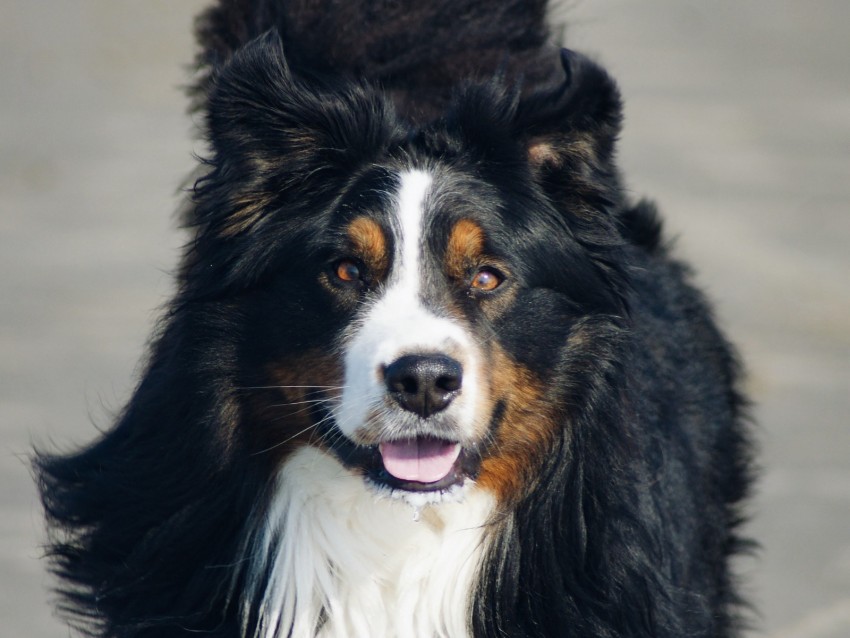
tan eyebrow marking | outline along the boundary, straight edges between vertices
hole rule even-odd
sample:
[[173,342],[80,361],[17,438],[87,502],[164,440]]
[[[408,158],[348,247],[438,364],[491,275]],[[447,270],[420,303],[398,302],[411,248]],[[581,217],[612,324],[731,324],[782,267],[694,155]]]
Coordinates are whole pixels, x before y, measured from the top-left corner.
[[372,219],[365,217],[358,217],[349,224],[347,234],[357,253],[369,267],[377,278],[384,278],[389,265],[389,258],[386,237],[380,225]]
[[460,219],[452,229],[449,238],[445,256],[445,265],[449,275],[458,279],[466,276],[466,272],[469,267],[479,261],[484,252],[484,232],[478,224],[468,219]]

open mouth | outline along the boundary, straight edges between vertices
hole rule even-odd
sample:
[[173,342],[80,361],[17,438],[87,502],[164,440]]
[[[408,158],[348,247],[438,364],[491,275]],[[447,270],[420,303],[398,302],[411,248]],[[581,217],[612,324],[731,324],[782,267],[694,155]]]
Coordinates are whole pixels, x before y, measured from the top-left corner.
[[377,484],[396,489],[414,492],[427,492],[444,491],[454,486],[463,484],[466,479],[472,477],[476,463],[458,442],[424,436],[418,436],[413,438],[384,442],[372,448],[374,452],[368,462],[364,464],[368,478]]
[[432,438],[417,437],[409,439],[381,443],[378,447],[384,471],[397,481],[426,485],[443,482],[453,472],[461,452],[461,447],[459,443]]
[[386,441],[370,445],[359,445],[338,433],[334,436],[329,436],[331,449],[346,467],[360,469],[367,481],[378,487],[388,488],[394,492],[438,493],[450,491],[454,488],[463,486],[467,479],[475,480],[479,471],[483,453],[477,444],[463,445],[459,441],[431,435],[422,435]]

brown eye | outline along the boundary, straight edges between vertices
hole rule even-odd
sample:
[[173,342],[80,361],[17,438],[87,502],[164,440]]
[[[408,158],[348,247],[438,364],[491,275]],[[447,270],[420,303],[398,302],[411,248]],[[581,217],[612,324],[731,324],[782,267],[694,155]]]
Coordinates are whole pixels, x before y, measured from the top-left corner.
[[471,288],[481,292],[489,292],[495,290],[502,282],[502,277],[496,272],[486,268],[480,270],[475,274],[470,283]]
[[353,260],[341,260],[336,264],[335,273],[338,279],[344,282],[355,282],[361,279],[361,271],[359,266]]

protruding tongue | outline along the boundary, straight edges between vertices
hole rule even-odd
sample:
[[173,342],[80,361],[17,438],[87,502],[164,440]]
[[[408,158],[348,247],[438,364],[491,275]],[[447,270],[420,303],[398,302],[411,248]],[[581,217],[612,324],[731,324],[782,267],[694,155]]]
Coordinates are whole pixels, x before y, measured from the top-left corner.
[[394,477],[401,480],[428,483],[436,482],[446,477],[450,472],[460,453],[460,444],[431,438],[417,438],[413,439],[381,443],[379,447],[385,470]]

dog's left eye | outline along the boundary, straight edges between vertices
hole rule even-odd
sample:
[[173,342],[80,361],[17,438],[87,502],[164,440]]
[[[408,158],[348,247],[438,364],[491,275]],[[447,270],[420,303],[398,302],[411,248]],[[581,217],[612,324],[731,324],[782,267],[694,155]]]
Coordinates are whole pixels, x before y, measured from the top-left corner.
[[481,292],[491,292],[501,285],[503,278],[500,273],[492,269],[486,268],[482,268],[474,275],[470,282],[470,287],[475,290]]

